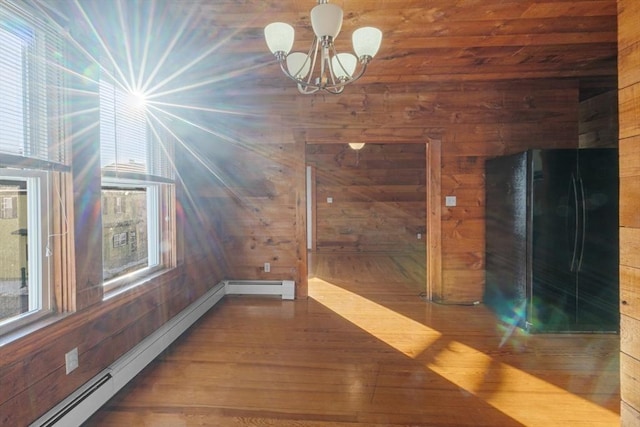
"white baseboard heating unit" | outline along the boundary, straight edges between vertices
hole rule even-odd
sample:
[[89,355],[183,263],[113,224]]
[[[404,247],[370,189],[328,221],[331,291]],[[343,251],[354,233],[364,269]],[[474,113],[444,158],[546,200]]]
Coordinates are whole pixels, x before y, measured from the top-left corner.
[[41,417],[30,425],[30,427],[66,427],[79,426],[84,422],[159,355],[177,338],[226,295],[267,295],[280,296],[284,300],[293,300],[295,296],[295,282],[289,280],[277,281],[225,280],[218,284],[197,300],[182,311],[99,374],[86,383]]
[[226,294],[245,295],[280,295],[285,300],[293,300],[295,297],[295,282],[289,280],[279,281],[257,280],[228,280],[223,282],[225,283]]

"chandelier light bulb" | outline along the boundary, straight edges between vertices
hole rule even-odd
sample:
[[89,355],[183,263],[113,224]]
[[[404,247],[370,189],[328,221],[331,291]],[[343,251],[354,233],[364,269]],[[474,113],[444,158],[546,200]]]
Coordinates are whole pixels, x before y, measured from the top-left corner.
[[330,37],[335,40],[341,29],[343,17],[343,12],[341,8],[334,4],[325,3],[323,4],[319,4],[311,10],[311,22],[315,34],[317,38]]
[[264,30],[265,38],[267,44],[270,50],[273,54],[280,52],[284,52],[285,55],[289,53],[293,46],[295,31],[291,25],[280,22],[275,22],[266,26]]
[[308,55],[301,52],[291,52],[286,58],[287,68],[290,74],[298,79],[303,79],[309,74],[310,70],[310,60],[308,60]]
[[379,29],[372,27],[362,27],[353,32],[352,38],[353,46],[356,56],[360,59],[364,57],[374,58],[380,48],[382,37],[382,33]]
[[350,79],[355,71],[357,63],[357,58],[353,54],[347,53],[340,53],[332,58],[332,69],[335,76],[339,79]]

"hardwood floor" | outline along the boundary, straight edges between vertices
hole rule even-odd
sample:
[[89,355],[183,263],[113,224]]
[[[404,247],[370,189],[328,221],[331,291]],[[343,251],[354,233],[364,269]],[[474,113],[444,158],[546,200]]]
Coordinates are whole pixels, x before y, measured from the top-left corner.
[[338,426],[610,426],[619,424],[619,337],[615,335],[530,335],[503,327],[484,306],[443,306],[424,301],[418,294],[425,274],[411,257],[398,256],[341,254],[313,257],[308,299],[291,302],[272,298],[236,297],[224,299],[86,424],[90,426]]

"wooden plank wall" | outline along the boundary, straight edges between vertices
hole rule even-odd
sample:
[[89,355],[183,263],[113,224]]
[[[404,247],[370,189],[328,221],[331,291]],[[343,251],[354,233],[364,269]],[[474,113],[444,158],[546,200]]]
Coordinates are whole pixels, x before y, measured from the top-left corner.
[[[181,184],[179,191],[178,239],[183,261],[174,274],[119,301],[103,301],[95,283],[88,283],[92,254],[89,250],[77,251],[79,289],[78,313],[34,334],[1,347],[0,384],[0,424],[20,425],[32,420],[114,360],[222,278],[294,278],[300,298],[306,296],[305,187],[305,144],[344,144],[355,141],[390,144],[415,144],[423,146],[430,139],[441,141],[441,166],[442,272],[436,298],[450,303],[481,300],[484,282],[484,160],[488,157],[533,148],[576,147],[578,138],[578,83],[566,80],[511,81],[507,82],[400,84],[391,86],[376,84],[350,87],[340,96],[299,96],[294,89],[274,90],[248,87],[248,92],[217,94],[228,109],[246,114],[239,119],[224,118],[219,125],[225,136],[198,135],[188,142],[191,151],[179,160]],[[95,212],[100,193],[83,187],[82,168],[77,169],[74,194],[83,195],[82,210],[76,213],[76,244],[81,248],[92,248],[81,240],[90,234],[83,212]],[[64,372],[64,353],[78,345],[81,368],[67,377]],[[456,195],[457,207],[443,207],[446,195]],[[271,274],[261,269],[265,261],[272,264]]]
[[[199,208],[209,220],[216,245],[221,248],[229,268],[225,279],[250,280],[295,280],[297,297],[306,297],[306,238],[304,217],[305,213],[304,144],[295,142],[291,132],[283,133],[281,128],[272,126],[266,122],[254,121],[230,132],[241,134],[232,140],[221,140],[209,137],[203,137],[204,148],[200,159],[211,169],[206,173],[202,173],[194,190],[197,194]],[[265,272],[264,263],[270,263],[270,272]]]
[[[103,301],[94,283],[77,282],[79,287],[87,290],[79,301],[78,312],[44,330],[1,347],[0,384],[0,424],[20,425],[32,420],[113,361],[222,278],[295,278],[300,297],[306,297],[305,184],[305,144],[362,141],[368,143],[425,143],[430,138],[441,140],[442,270],[437,298],[451,303],[481,300],[484,281],[484,161],[487,157],[526,149],[577,145],[578,83],[562,80],[517,82],[401,85],[368,85],[350,88],[341,96],[301,96],[287,90],[220,95],[229,109],[250,113],[238,120],[223,119],[224,138],[198,134],[188,141],[190,150],[178,159],[181,183],[178,193],[178,236],[183,261],[174,274],[116,301]],[[83,189],[82,170],[77,171],[75,194],[84,194],[83,209],[98,213],[99,192]],[[64,372],[64,353],[76,346],[80,347],[80,369],[67,376]],[[90,235],[83,227],[84,215],[76,214],[76,240]],[[91,252],[77,251],[77,266],[87,268]],[[445,195],[457,195],[458,205],[452,208],[443,207]],[[272,262],[272,274],[260,270],[264,262]],[[88,275],[79,270],[79,279]]]
[[443,207],[442,224],[442,293],[440,297],[443,301],[468,302],[481,300],[484,289],[484,160],[489,157],[517,152],[532,148],[560,148],[577,146],[578,112],[578,87],[576,82],[531,81],[521,82],[497,83],[491,87],[471,93],[463,90],[460,94],[459,113],[450,119],[454,122],[444,135],[442,151],[442,199],[449,195],[457,197],[457,207]]
[[[100,162],[96,143],[99,139],[97,123],[97,87],[92,80],[83,78],[81,72],[87,64],[74,61],[79,73],[69,73],[68,84],[75,89],[67,100],[73,113],[68,116],[69,135],[73,135],[72,172],[61,180],[73,182],[72,211],[67,217],[75,239],[75,281],[63,289],[56,276],[56,292],[66,294],[58,299],[62,311],[35,327],[0,336],[0,426],[23,426],[29,424],[100,372],[228,275],[228,266],[210,223],[212,218],[203,211],[190,189],[200,186],[205,168],[194,160],[191,153],[178,149],[175,160],[180,180],[177,184],[177,268],[150,280],[142,286],[108,299],[103,299],[101,244],[101,222]],[[65,353],[76,347],[79,354],[79,368],[67,375],[65,371]]]
[[[301,135],[307,144],[344,144],[354,141],[370,143],[425,143],[430,139],[441,141],[441,211],[442,257],[442,273],[436,285],[439,291],[433,297],[450,302],[470,302],[482,299],[484,279],[484,160],[488,157],[520,151],[530,148],[578,147],[578,133],[579,83],[571,80],[524,80],[520,81],[404,84],[390,86],[374,84],[348,88],[339,97],[319,95],[307,97],[288,95],[285,91],[266,95],[267,104],[290,111],[283,125]],[[457,196],[457,207],[444,207],[444,196]]]
[[[313,215],[317,237],[315,245],[318,252],[424,252],[426,213],[426,144],[366,144],[360,151],[354,151],[345,144],[312,144],[306,146],[306,163],[315,167],[315,187],[316,209]],[[327,202],[330,197],[333,203]]]
[[618,31],[619,109],[620,203],[620,240],[621,332],[621,425],[626,426],[640,426],[640,421],[640,212],[639,208],[640,192],[640,28],[638,24],[640,17],[640,2],[633,0],[618,0]]
[[[101,293],[90,300],[85,296],[79,302],[78,311],[59,319],[47,326],[18,339],[10,334],[0,338],[0,425],[13,426],[28,425],[84,383],[100,372],[191,303],[227,275],[224,257],[216,240],[209,232],[209,217],[201,215],[201,209],[187,193],[186,186],[195,186],[201,177],[189,160],[178,160],[184,185],[179,187],[177,193],[178,202],[179,250],[182,260],[176,269],[122,296],[104,300]],[[64,354],[76,346],[79,350],[79,368],[66,376]],[[79,217],[76,223],[77,239],[88,238],[87,228],[94,224]],[[100,192],[84,198],[89,210],[99,212]],[[93,252],[76,251],[76,264],[83,265],[92,262]],[[102,271],[99,263],[92,268]],[[85,194],[83,189],[76,187],[76,191]],[[96,295],[95,291],[86,295]]]
[[597,95],[585,100],[580,103],[579,118],[579,148],[618,148],[618,93],[616,89]]

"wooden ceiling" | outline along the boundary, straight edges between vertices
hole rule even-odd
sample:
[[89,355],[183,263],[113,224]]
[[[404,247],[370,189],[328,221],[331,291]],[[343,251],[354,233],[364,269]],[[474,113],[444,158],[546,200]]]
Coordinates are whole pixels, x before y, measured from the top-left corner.
[[[336,45],[339,51],[351,51],[350,36],[352,31],[361,26],[375,26],[383,31],[382,47],[361,82],[390,84],[436,81],[477,81],[534,78],[577,78],[584,79],[615,76],[617,50],[616,21],[616,0],[335,0],[343,8],[345,18]],[[202,0],[197,2],[195,12],[200,28],[209,31],[213,42],[218,43],[217,53],[226,57],[230,64],[242,64],[251,80],[260,79],[260,84],[285,87],[292,84],[282,74],[266,46],[263,36],[263,27],[273,21],[289,22],[297,30],[294,50],[307,51],[312,37],[309,14],[315,0]]]
[[[568,84],[578,88],[582,99],[617,87],[617,6],[615,0],[333,0],[345,10],[342,31],[336,41],[337,51],[351,51],[350,34],[360,26],[375,26],[383,31],[382,47],[363,77],[338,97],[302,96],[283,73],[264,41],[263,28],[274,20],[291,23],[296,31],[295,51],[307,51],[313,38],[309,16],[315,0],[121,0],[110,3],[103,0],[32,0],[71,25],[79,45],[93,40],[94,47],[88,49],[113,69],[122,69],[115,77],[146,82],[153,102],[181,117],[180,123],[197,122],[196,129],[205,129],[205,140],[217,129],[225,129],[223,140],[257,140],[265,124],[293,130],[296,139],[312,143],[350,141],[422,141],[432,126],[435,133],[464,115],[466,110],[505,103],[499,98],[534,79],[540,87]],[[496,90],[477,107],[469,97],[469,90],[491,87]]]

